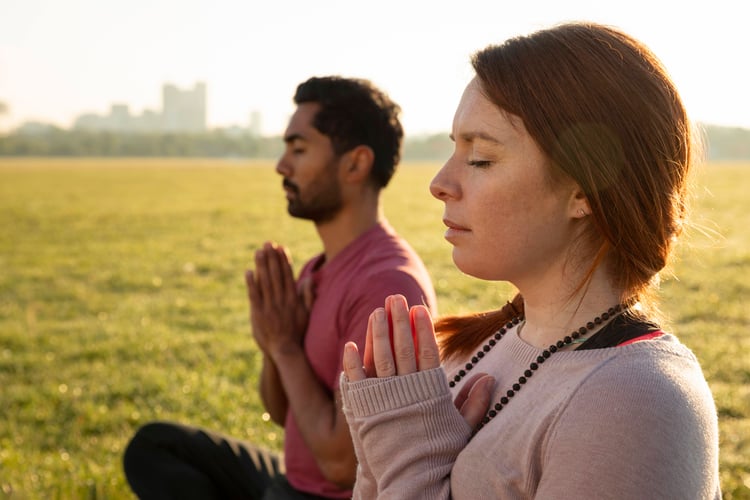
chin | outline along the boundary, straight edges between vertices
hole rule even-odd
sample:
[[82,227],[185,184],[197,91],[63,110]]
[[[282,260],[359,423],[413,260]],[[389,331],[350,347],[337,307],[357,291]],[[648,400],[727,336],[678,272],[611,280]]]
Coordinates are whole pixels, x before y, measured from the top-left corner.
[[465,255],[461,255],[454,247],[453,256],[453,261],[456,267],[463,273],[478,279],[489,281],[500,281],[501,279],[493,273],[493,270],[477,261]]

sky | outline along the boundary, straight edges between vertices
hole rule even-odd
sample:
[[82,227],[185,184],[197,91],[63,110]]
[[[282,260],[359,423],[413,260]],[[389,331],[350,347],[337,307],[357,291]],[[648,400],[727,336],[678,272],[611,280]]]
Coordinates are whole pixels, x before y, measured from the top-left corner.
[[742,0],[687,1],[683,0],[515,0],[282,0],[0,0],[0,101],[8,107],[0,116],[0,130],[9,130],[26,121],[43,121],[67,128],[82,113],[107,114],[112,103],[128,103],[132,114],[161,109],[161,87],[165,82],[189,89],[198,81],[207,83],[208,127],[249,126],[251,112],[261,113],[263,135],[280,134],[294,108],[291,98],[297,84],[311,76],[331,74],[370,79],[402,106],[402,119],[407,135],[448,132],[462,90],[472,77],[469,56],[485,46],[566,21],[585,20],[616,26],[646,43],[664,63],[679,88],[692,119],[703,123],[750,128],[750,100],[749,27]]

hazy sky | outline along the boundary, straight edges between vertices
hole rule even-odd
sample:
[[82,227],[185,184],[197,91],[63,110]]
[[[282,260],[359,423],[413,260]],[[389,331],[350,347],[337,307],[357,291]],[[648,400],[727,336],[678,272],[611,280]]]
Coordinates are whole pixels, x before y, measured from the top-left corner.
[[582,19],[618,26],[647,43],[664,62],[677,84],[693,118],[701,122],[750,128],[750,41],[744,1],[626,0],[520,0],[512,1],[444,0],[210,0],[0,0],[0,101],[8,104],[8,112],[0,117],[0,129],[7,129],[30,119],[70,126],[77,115],[87,112],[106,114],[112,103],[127,103],[134,114],[161,107],[161,84],[169,82],[186,88],[201,80],[208,84],[208,126],[247,125],[251,111],[262,113],[262,131],[267,134],[281,132],[292,109],[291,96],[297,83],[312,75],[337,74],[370,78],[403,107],[403,121],[408,134],[449,131],[455,106],[472,73],[468,61],[470,54],[486,45],[564,21]]

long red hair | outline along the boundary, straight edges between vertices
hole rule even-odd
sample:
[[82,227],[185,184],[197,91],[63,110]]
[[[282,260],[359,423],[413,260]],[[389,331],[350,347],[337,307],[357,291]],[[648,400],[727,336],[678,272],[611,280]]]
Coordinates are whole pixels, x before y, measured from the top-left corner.
[[[682,231],[686,215],[687,176],[694,157],[694,133],[680,98],[664,67],[645,45],[616,29],[591,23],[570,23],[511,39],[500,45],[487,47],[472,56],[472,64],[486,96],[499,108],[522,119],[526,129],[548,158],[551,179],[572,178],[585,193],[592,211],[590,226],[585,236],[596,252],[592,256],[587,276],[578,288],[583,289],[594,271],[607,258],[614,283],[624,291],[623,301],[653,304],[652,283],[667,263],[674,240]],[[509,304],[498,310],[461,317],[442,317],[436,324],[444,358],[471,353],[501,325],[523,312],[523,298],[518,294]]]

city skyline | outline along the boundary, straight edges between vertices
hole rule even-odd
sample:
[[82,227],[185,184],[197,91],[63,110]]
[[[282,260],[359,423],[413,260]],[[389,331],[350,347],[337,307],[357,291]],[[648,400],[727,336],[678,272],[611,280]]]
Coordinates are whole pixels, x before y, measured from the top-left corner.
[[448,132],[459,96],[472,75],[468,59],[475,49],[567,20],[583,19],[617,26],[648,44],[671,73],[695,122],[750,128],[750,68],[743,62],[749,43],[739,3],[726,0],[688,5],[672,0],[657,2],[635,0],[625,3],[573,1],[531,1],[507,7],[502,2],[471,0],[457,4],[442,0],[403,2],[384,0],[376,6],[341,0],[321,0],[313,4],[296,1],[279,4],[218,0],[210,4],[197,0],[147,2],[143,0],[128,2],[77,0],[61,3],[50,0],[4,0],[0,28],[0,101],[9,107],[0,117],[0,131],[15,127],[26,121],[42,121],[69,129],[81,113],[106,113],[112,104],[127,103],[129,112],[138,115],[159,106],[159,86],[168,81],[180,88],[206,82],[207,128],[248,125],[251,114],[262,117],[262,134],[281,134],[293,107],[291,97],[297,84],[312,75],[333,74],[369,78],[401,105],[406,134]]

